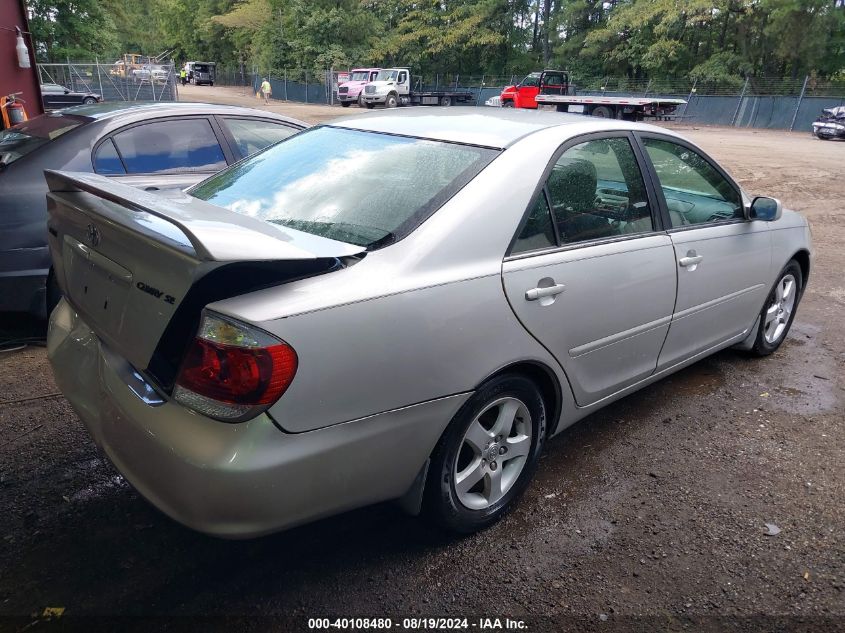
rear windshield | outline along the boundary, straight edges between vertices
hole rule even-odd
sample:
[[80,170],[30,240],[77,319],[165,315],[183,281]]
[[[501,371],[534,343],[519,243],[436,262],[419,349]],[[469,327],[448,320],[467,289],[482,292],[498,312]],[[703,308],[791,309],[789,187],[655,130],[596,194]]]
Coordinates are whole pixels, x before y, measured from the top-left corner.
[[373,249],[389,244],[407,235],[480,172],[499,153],[492,149],[331,127],[317,127],[294,136],[223,171],[200,184],[190,192],[194,196],[233,211],[310,233]]
[[193,68],[195,72],[209,72],[209,66],[205,64],[195,64]]
[[0,164],[7,165],[15,161],[73,129],[83,124],[86,119],[59,114],[45,114],[16,125],[4,130],[0,131]]

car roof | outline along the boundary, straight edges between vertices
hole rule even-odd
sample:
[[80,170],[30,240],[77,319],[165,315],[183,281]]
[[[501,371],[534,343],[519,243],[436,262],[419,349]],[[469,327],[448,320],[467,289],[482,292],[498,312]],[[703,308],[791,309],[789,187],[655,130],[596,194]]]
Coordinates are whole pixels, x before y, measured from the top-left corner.
[[377,132],[386,133],[504,149],[528,135],[547,129],[578,124],[579,133],[584,133],[584,126],[591,128],[585,131],[603,131],[623,129],[653,129],[653,127],[641,124],[588,117],[584,115],[532,110],[488,107],[451,107],[441,108],[421,106],[372,112],[329,121],[325,125]]
[[79,116],[99,121],[115,120],[119,119],[123,122],[131,122],[135,120],[143,120],[151,116],[160,117],[204,114],[231,115],[260,117],[284,121],[307,127],[307,123],[293,118],[280,115],[272,112],[245,107],[188,102],[107,102],[99,104],[74,106],[62,109],[57,113]]

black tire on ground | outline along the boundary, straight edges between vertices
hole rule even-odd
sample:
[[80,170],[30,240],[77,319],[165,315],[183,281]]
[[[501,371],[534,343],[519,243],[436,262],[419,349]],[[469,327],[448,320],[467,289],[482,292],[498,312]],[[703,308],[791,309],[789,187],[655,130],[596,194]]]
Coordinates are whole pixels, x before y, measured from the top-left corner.
[[83,104],[88,105],[94,104],[97,103],[97,99],[93,97],[85,97],[82,102]]
[[387,96],[385,103],[385,108],[396,108],[398,105],[398,99],[396,93],[392,93]]
[[601,118],[614,118],[612,109],[606,106],[596,106],[592,111],[590,115]]
[[209,86],[213,87],[214,86],[214,82],[212,80],[210,83],[209,81]]
[[54,270],[50,268],[47,279],[46,286],[46,315],[48,319],[55,308],[58,304],[62,297],[61,291],[55,279]]
[[514,103],[512,100],[508,100],[503,102],[502,102],[501,106],[504,107],[508,108],[512,108],[514,107]]
[[367,109],[373,109],[374,107],[374,103],[366,102],[365,101],[365,105]]
[[[796,314],[803,290],[803,275],[800,265],[794,260],[790,260],[778,276],[775,284],[768,295],[760,313],[760,320],[754,345],[751,350],[754,355],[762,357],[770,355],[779,348],[788,334]],[[783,329],[776,339],[770,342],[765,337],[766,324],[766,312],[776,303],[777,291],[783,280],[791,275],[795,281],[795,288],[791,291],[795,293],[793,306]]]
[[447,107],[452,105],[452,101],[451,97],[445,96],[444,96],[440,98],[440,105],[444,107]]
[[351,102],[347,101],[342,101],[341,100],[340,105],[345,108],[350,106]]
[[359,95],[357,102],[358,107],[365,107],[365,103],[363,99],[363,90]]
[[[518,374],[503,374],[485,383],[463,405],[452,420],[433,451],[424,493],[423,509],[428,519],[450,530],[462,533],[470,533],[487,527],[503,517],[525,490],[533,477],[546,436],[546,408],[541,394],[535,383],[526,377]],[[471,424],[476,423],[476,417],[493,403],[503,398],[513,398],[523,403],[530,416],[531,440],[524,464],[507,492],[497,501],[482,509],[472,509],[461,503],[456,489],[455,476],[460,460],[466,459],[464,437]],[[480,460],[480,455],[469,458]]]

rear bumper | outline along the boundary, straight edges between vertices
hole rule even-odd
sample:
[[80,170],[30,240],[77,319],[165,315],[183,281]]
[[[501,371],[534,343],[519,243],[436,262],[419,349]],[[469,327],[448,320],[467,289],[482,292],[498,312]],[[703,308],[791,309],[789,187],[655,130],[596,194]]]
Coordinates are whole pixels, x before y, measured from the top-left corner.
[[410,488],[445,427],[469,394],[452,396],[297,435],[282,433],[265,414],[242,424],[228,424],[210,420],[170,401],[153,405],[128,387],[127,375],[133,371],[129,364],[108,351],[64,299],[52,314],[48,338],[48,354],[59,386],[95,440],[117,468],[142,495],[169,516],[193,529],[223,537],[250,537],[268,533],[353,508],[402,496]]

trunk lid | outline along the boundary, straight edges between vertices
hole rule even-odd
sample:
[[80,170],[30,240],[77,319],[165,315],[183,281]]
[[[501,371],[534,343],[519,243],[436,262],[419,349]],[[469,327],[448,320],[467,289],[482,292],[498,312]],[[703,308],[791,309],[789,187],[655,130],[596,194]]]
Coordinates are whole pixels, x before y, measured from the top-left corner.
[[49,240],[56,278],[66,298],[101,339],[138,369],[147,369],[163,388],[169,388],[185,347],[192,339],[201,311],[208,303],[279,283],[322,273],[341,267],[343,259],[364,254],[364,248],[278,226],[224,209],[180,193],[165,196],[146,192],[91,174],[47,171]]

